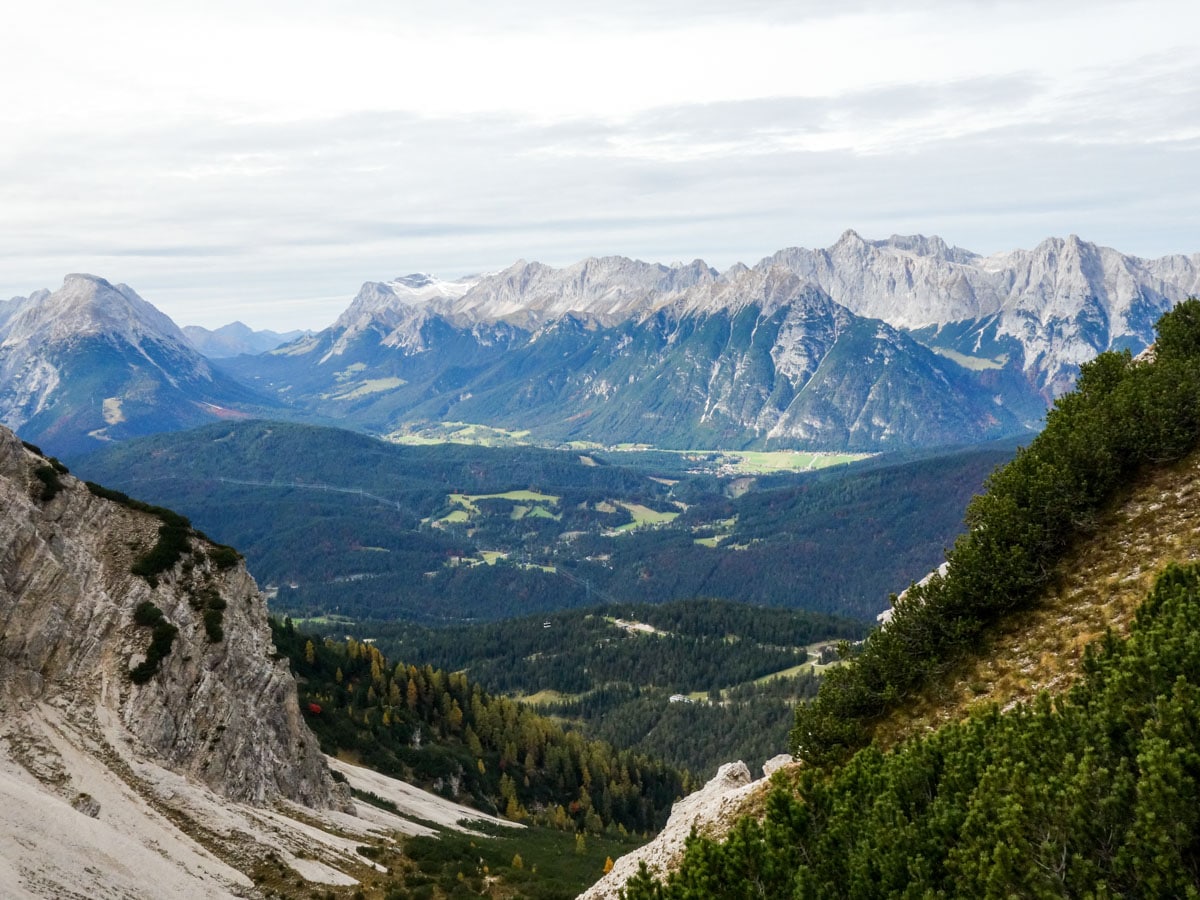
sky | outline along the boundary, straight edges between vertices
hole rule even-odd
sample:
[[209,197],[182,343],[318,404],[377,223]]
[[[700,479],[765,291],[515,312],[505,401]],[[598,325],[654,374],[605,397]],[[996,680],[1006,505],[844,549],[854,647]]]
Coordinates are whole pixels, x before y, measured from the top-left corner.
[[980,253],[1002,252],[1069,233],[1143,257],[1200,251],[1200,2],[1024,0],[809,3],[805,0],[607,0],[603,3],[358,0],[87,2],[6,3],[0,81],[0,299],[59,286],[65,273],[85,271],[129,285],[180,323],[215,327],[238,318],[255,328],[322,328],[331,323],[363,284],[421,271],[448,278],[501,269],[522,258],[561,266],[589,256],[616,254],[665,263],[701,258],[720,269],[792,246],[825,247],[850,227],[869,239],[923,232]]

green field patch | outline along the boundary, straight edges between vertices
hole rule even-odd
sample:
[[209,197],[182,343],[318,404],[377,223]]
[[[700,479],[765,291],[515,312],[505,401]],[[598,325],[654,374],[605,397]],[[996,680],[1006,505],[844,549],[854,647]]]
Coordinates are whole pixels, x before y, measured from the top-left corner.
[[376,379],[370,379],[356,384],[343,391],[321,395],[322,399],[331,400],[348,400],[392,390],[405,384],[405,380],[395,377],[388,377]]
[[627,510],[633,517],[633,522],[619,527],[613,530],[618,533],[625,533],[643,527],[655,527],[673,522],[681,514],[677,511],[661,512],[653,510],[643,505],[621,501],[616,501],[619,506]]
[[557,504],[561,498],[557,496],[549,495],[530,490],[515,490],[502,493],[498,493],[478,495],[473,495],[469,498],[473,500],[490,499],[505,499],[515,501],[527,501],[537,503]]
[[764,684],[772,680],[783,678],[792,677],[813,671],[814,665],[812,661],[808,661],[803,663],[763,676],[754,680],[754,684]]
[[351,618],[335,614],[329,614],[312,617],[304,618],[297,618],[293,620],[294,627],[302,629],[308,627],[321,628],[331,626],[338,626],[355,625],[355,620]]
[[494,565],[499,560],[508,558],[508,552],[485,550],[480,552],[480,556],[484,564],[489,565]]
[[874,454],[858,454],[823,452],[779,451],[746,451],[735,453],[725,454],[726,460],[723,464],[738,474],[767,474],[792,471],[808,471],[857,461],[868,458]]
[[509,492],[474,495],[459,493],[452,493],[447,496],[448,505],[459,507],[437,521],[448,524],[463,523],[482,514],[477,501],[492,499],[508,500],[517,504],[508,515],[511,520],[522,520],[525,516],[558,520],[562,517],[546,507],[558,504],[560,497],[529,490],[514,490]]
[[367,368],[366,364],[362,362],[358,362],[350,365],[345,369],[335,373],[334,378],[341,382],[346,381],[363,371]]
[[724,541],[731,538],[737,523],[737,515],[725,519],[715,520],[706,524],[693,527],[692,532],[713,532],[701,537],[694,538],[694,544],[711,548],[715,548]]
[[530,434],[528,430],[511,431],[474,423],[454,422],[442,422],[433,424],[410,425],[386,435],[385,439],[393,443],[418,446],[453,443],[493,447],[507,447],[527,445]]
[[390,553],[391,551],[387,548],[372,546],[360,546],[352,549],[362,552],[369,552]]

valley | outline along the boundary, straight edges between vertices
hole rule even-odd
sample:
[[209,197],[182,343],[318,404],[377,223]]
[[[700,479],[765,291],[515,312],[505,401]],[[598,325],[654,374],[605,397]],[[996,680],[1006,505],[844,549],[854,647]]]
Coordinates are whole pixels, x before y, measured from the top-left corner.
[[886,595],[932,569],[959,528],[963,509],[991,470],[1015,451],[1013,443],[881,457],[801,472],[779,469],[758,475],[722,472],[732,454],[687,455],[648,450],[580,453],[529,447],[480,447],[462,444],[401,446],[340,430],[275,422],[228,423],[127,442],[71,462],[87,477],[184,512],[207,532],[243,550],[256,577],[272,590],[277,614],[306,618],[332,613],[358,619],[401,619],[444,625],[620,601],[643,603],[709,597],[870,618],[882,609]]

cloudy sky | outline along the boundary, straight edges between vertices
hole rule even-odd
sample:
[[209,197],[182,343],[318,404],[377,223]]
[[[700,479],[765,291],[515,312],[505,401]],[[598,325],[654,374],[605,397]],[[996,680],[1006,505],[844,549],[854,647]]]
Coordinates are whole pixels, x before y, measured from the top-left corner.
[[719,269],[791,246],[828,246],[848,227],[868,237],[921,232],[984,253],[1032,246],[1045,236],[1073,234],[1146,257],[1200,250],[1200,3],[1169,0],[1120,3],[1026,0],[809,3],[805,0],[605,0],[599,3],[364,0],[81,2],[7,4],[0,84],[0,299],[58,285],[66,272],[86,271],[129,284],[182,324],[218,325],[239,318],[257,328],[324,327],[364,282],[422,270],[448,277],[502,268],[520,257],[561,265],[589,255],[621,254],[664,263],[701,257]]

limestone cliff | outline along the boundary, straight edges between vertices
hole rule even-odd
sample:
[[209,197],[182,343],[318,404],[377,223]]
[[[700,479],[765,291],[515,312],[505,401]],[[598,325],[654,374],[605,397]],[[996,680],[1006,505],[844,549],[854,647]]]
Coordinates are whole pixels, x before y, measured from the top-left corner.
[[[50,702],[96,724],[96,741],[127,745],[113,749],[118,755],[145,758],[201,782],[223,797],[261,805],[289,799],[314,808],[346,807],[348,799],[333,781],[314,737],[303,722],[295,700],[295,684],[285,661],[275,659],[264,605],[252,579],[231,550],[222,555],[200,535],[188,534],[185,550],[175,564],[152,579],[131,574],[131,565],[155,546],[162,523],[155,516],[94,495],[81,481],[59,472],[6,429],[0,428],[0,679],[0,704],[10,727],[17,711]],[[178,632],[157,673],[142,684],[133,683],[129,671],[146,657],[152,629],[135,623],[135,609],[152,603]],[[218,609],[219,628],[205,627],[204,612]],[[12,743],[11,726],[3,736]]]

